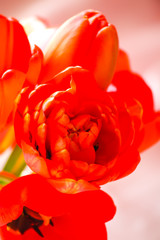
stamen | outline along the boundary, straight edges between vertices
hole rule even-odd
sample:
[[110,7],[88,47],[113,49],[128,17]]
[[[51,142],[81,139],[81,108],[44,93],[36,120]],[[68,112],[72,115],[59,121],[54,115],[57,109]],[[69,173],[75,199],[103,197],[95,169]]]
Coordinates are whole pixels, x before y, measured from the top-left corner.
[[94,150],[97,151],[99,147],[99,144],[98,143],[94,145]]
[[47,159],[51,159],[51,152],[49,151],[46,152],[46,157]]
[[44,216],[26,207],[25,208],[24,206],[23,211],[19,218],[7,224],[7,230],[16,234],[23,234],[28,230],[32,228],[39,236],[44,237],[44,236],[40,230],[39,227],[43,225],[45,225],[45,226],[49,224],[52,226],[54,226],[53,221],[52,223],[51,217]]
[[36,143],[35,146],[35,147],[37,151],[39,151],[39,147]]
[[52,220],[50,219],[49,225],[50,224],[52,226],[54,226],[54,224]]
[[36,232],[36,233],[42,237],[44,237],[44,236],[37,225],[35,225],[32,227]]

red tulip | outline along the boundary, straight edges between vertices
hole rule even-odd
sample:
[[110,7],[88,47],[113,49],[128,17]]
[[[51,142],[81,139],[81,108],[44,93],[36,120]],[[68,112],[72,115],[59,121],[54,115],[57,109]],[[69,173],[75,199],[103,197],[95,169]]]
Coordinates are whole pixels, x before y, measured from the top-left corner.
[[56,74],[70,66],[76,66],[78,65],[91,71],[93,74],[99,86],[103,89],[108,86],[112,78],[116,64],[118,51],[118,39],[116,30],[114,26],[108,23],[104,16],[101,12],[92,10],[88,10],[80,13],[76,15],[69,19],[60,26],[56,32],[54,28],[48,28],[33,32],[30,37],[32,41],[42,47],[44,54],[44,66],[40,80],[40,82],[44,82],[51,79]]
[[[16,20],[12,19],[8,19],[1,15],[0,18],[0,28],[1,26],[0,35],[0,75],[1,79],[0,84],[0,123],[1,128],[5,124],[7,119],[10,112],[13,107],[13,101],[19,91],[23,85],[25,78],[25,74],[28,70],[29,64],[29,60],[31,56],[31,52],[29,43],[24,31],[21,25]],[[15,78],[17,83],[15,85]]]
[[22,91],[19,97],[18,107],[15,119],[15,130],[17,141],[23,150],[26,162],[32,170],[46,177],[59,178],[69,177],[78,179],[82,178],[88,181],[94,181],[98,183],[102,183],[120,178],[127,175],[134,170],[139,161],[139,155],[136,148],[134,147],[135,131],[138,132],[141,121],[141,105],[137,102],[133,100],[129,102],[117,101],[118,96],[104,91],[98,88],[95,80],[89,72],[78,67],[73,68],[69,68],[59,74],[46,84],[40,85],[31,91],[28,87]]
[[[8,140],[7,134],[12,134],[9,126],[12,121],[13,110],[14,106],[14,101],[17,95],[21,89],[25,81],[28,82],[33,82],[33,77],[35,82],[40,72],[42,59],[42,55],[41,50],[37,47],[34,48],[33,52],[31,52],[30,45],[27,37],[22,26],[21,26],[17,20],[13,19],[8,19],[0,14],[0,129],[1,135],[0,133],[1,145],[0,152],[2,151],[11,144]],[[30,73],[34,66],[34,77]]]
[[43,238],[47,240],[51,239],[58,240],[79,240],[83,239],[86,240],[90,239],[95,240],[99,239],[103,240],[107,239],[105,224],[105,222],[111,220],[115,213],[115,207],[111,198],[104,192],[82,180],[77,182],[69,179],[61,180],[56,180],[46,179],[38,175],[34,174],[23,177],[21,177],[1,189],[0,194],[0,235],[2,240],[18,240],[33,239],[38,240]]

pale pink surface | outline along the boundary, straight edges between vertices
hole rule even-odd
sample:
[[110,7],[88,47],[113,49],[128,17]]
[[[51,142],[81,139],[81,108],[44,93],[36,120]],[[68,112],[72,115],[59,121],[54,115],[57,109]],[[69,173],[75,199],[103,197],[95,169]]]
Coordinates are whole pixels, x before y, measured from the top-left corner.
[[[120,46],[128,52],[130,56],[132,69],[142,75],[153,89],[155,96],[155,105],[156,109],[160,109],[160,0],[111,0],[113,1],[105,0],[34,0],[23,1],[17,0],[1,0],[0,5],[1,13],[9,16],[13,16],[18,18],[27,17],[34,15],[38,15],[49,19],[51,24],[58,25],[71,16],[82,10],[89,8],[100,10],[105,14],[109,22],[113,23],[117,28],[120,40]],[[160,157],[160,142],[153,147],[142,154],[142,160],[136,171],[130,176],[118,181],[108,184],[103,187],[113,198],[117,206],[117,213],[113,220],[107,224],[108,230],[108,236],[109,240],[160,240],[160,191]]]

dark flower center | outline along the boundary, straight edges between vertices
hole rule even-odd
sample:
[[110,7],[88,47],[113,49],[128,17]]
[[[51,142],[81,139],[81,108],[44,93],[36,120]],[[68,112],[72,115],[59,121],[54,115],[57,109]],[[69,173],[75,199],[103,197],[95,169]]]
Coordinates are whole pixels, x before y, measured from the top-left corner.
[[[28,230],[32,228],[33,229],[34,229],[39,236],[44,237],[44,236],[40,230],[39,227],[43,225],[44,224],[44,220],[42,216],[38,213],[24,206],[23,211],[19,218],[7,224],[8,230],[12,229],[11,230],[21,234],[23,234]],[[54,225],[51,219],[48,220],[48,221],[51,226],[55,226]]]

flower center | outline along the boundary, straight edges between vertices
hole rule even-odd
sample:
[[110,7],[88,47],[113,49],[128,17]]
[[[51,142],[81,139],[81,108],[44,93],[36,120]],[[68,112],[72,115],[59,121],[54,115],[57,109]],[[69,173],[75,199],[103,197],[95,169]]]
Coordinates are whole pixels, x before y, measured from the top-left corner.
[[64,143],[65,146],[66,144],[66,149],[69,151],[71,159],[75,159],[83,161],[87,161],[89,163],[94,163],[95,159],[95,153],[94,153],[98,148],[98,143],[96,146],[96,140],[99,134],[101,127],[101,121],[88,115],[79,115],[74,118],[70,118],[70,119],[69,123],[65,126],[66,131],[66,135],[62,136]]
[[54,226],[53,221],[52,223],[51,217],[47,217],[40,214],[26,207],[23,207],[23,211],[19,218],[7,224],[7,230],[19,235],[20,234],[24,234],[27,230],[31,229],[31,228],[35,230],[35,231],[39,236],[44,237],[44,236],[40,230],[39,227],[43,225],[47,225],[49,224],[52,226]]
[[[102,123],[100,118],[92,116],[88,114],[80,114],[76,116],[71,116],[64,109],[60,109],[60,111],[56,114],[53,112],[50,116],[47,121],[47,126],[46,147],[46,151],[44,156],[51,160],[59,159],[59,162],[62,162],[62,159],[66,159],[67,164],[69,159],[74,160],[79,160],[84,161],[90,163],[95,163],[95,153],[99,147],[96,141],[100,131]],[[41,153],[42,148],[35,148]]]

